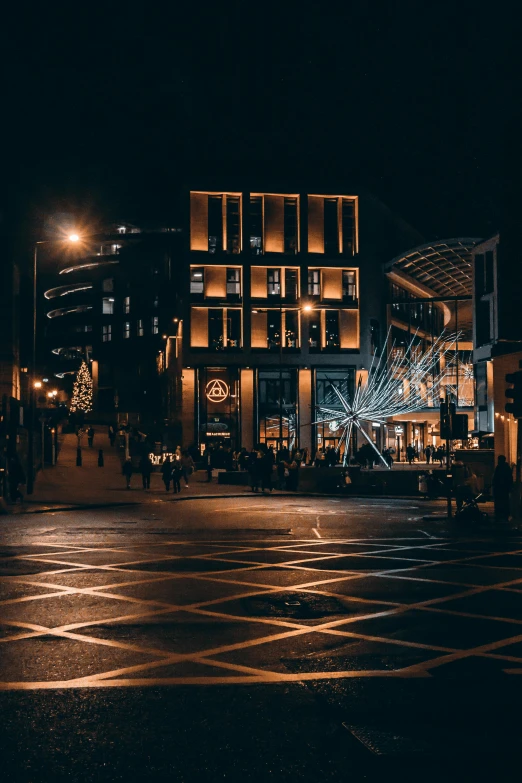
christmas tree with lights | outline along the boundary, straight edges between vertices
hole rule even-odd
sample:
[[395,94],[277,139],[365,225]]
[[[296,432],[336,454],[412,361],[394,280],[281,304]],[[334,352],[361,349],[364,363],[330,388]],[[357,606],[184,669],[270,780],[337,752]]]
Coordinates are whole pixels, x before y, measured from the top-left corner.
[[70,406],[70,411],[74,413],[79,412],[86,413],[92,411],[93,391],[93,384],[87,364],[83,361],[78,371],[74,384],[72,398]]

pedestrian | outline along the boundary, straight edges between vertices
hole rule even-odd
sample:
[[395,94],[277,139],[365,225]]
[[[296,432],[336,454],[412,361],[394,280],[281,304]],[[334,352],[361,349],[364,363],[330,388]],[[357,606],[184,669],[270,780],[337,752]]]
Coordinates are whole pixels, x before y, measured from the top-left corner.
[[122,468],[122,472],[126,479],[126,483],[127,489],[130,489],[131,479],[133,471],[131,459],[127,459],[124,463]]
[[431,458],[432,454],[432,450],[429,444],[425,447],[424,451],[427,465],[431,464],[430,463]]
[[465,503],[469,502],[476,493],[476,478],[470,466],[464,464],[461,460],[456,460],[452,468],[453,483],[457,509],[457,514],[461,511]]
[[140,465],[140,470],[142,475],[143,489],[145,490],[150,489],[150,483],[152,468],[152,463],[148,454],[146,454],[141,458]]
[[162,480],[165,486],[166,493],[170,490],[170,485],[172,478],[173,463],[171,461],[170,456],[167,456],[163,463],[161,471],[162,473]]
[[238,461],[239,471],[246,471],[247,467],[248,459],[248,454],[246,448],[242,447],[239,454]]
[[176,494],[181,492],[181,488],[180,481],[183,471],[182,466],[180,460],[175,460],[172,467],[172,472],[173,492]]
[[94,429],[91,424],[87,432],[88,438],[88,443],[89,447],[93,448],[93,441],[95,433]]
[[282,459],[277,462],[277,466],[278,490],[284,490],[286,481],[285,480],[285,474],[286,470],[285,463]]
[[439,445],[436,451],[437,460],[439,461],[441,468],[443,465],[443,463],[445,455],[445,451],[443,446]]
[[504,455],[499,455],[497,465],[494,471],[492,483],[494,500],[495,520],[499,522],[508,522],[510,514],[510,494],[513,484],[513,480],[512,471],[508,464]]
[[18,486],[21,485],[25,485],[26,481],[25,473],[17,455],[13,455],[8,462],[8,471],[9,493],[12,502],[15,503],[19,498],[22,504],[24,500],[24,497]]
[[285,465],[288,473],[287,482],[287,486],[288,490],[293,491],[297,491],[299,479],[299,466],[296,460],[294,459]]
[[248,471],[250,476],[250,480],[252,491],[257,492],[259,488],[260,478],[260,459],[256,450],[253,448],[250,453],[249,457],[248,466]]
[[188,476],[192,475],[194,468],[194,461],[192,457],[188,451],[184,449],[181,459],[180,463],[181,467],[181,474],[185,482],[185,486],[189,487]]
[[411,444],[407,446],[406,451],[406,457],[409,464],[412,465],[415,455],[415,450],[412,444]]
[[272,482],[273,458],[273,452],[269,450],[261,457],[259,466],[261,479],[261,489],[264,494],[266,488],[272,493]]

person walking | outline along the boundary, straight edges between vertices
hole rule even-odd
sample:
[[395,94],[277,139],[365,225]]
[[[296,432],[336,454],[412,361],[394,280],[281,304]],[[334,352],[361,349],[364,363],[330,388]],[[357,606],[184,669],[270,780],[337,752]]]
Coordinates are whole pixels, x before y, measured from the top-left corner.
[[285,490],[285,478],[286,468],[285,463],[282,459],[277,462],[277,466],[278,490]]
[[429,444],[425,447],[424,451],[427,465],[431,464],[430,463],[431,458],[432,454],[432,450]]
[[170,490],[170,485],[172,478],[173,463],[172,462],[170,456],[167,456],[162,466],[161,473],[162,471],[162,480],[165,486],[166,493]]
[[445,455],[445,451],[443,446],[439,445],[436,451],[436,455],[437,459],[439,461],[441,468],[443,465],[443,463]]
[[133,471],[131,459],[127,459],[124,463],[122,468],[122,472],[126,479],[126,485],[127,489],[130,489],[131,479]]
[[143,487],[144,491],[150,489],[150,483],[152,468],[152,463],[148,454],[142,456],[140,463],[140,469],[142,477]]
[[26,484],[26,476],[20,461],[17,455],[13,455],[8,462],[8,471],[9,493],[12,502],[15,503],[19,498],[22,504],[24,500],[24,497],[18,486]]
[[88,438],[88,443],[89,447],[93,448],[93,441],[95,433],[94,429],[91,424],[87,432]]
[[250,453],[249,457],[248,466],[248,471],[250,476],[250,480],[252,491],[257,492],[259,488],[260,478],[260,459],[256,450],[253,448]]
[[294,459],[285,465],[288,471],[287,484],[288,490],[293,491],[297,491],[299,480],[299,466],[296,460]]
[[181,474],[187,487],[189,486],[188,477],[193,474],[194,468],[194,461],[192,457],[187,450],[183,451],[180,463],[181,467]]
[[273,452],[269,450],[263,454],[260,461],[261,489],[264,494],[266,488],[272,493],[272,486],[273,456]]
[[412,465],[415,455],[415,450],[412,444],[411,444],[407,446],[406,451],[406,457],[409,464]]
[[111,423],[108,427],[108,435],[110,442],[111,447],[113,447],[115,443],[116,433],[114,426]]
[[181,492],[180,480],[183,473],[183,469],[180,460],[175,460],[172,467],[172,472],[173,492],[176,494]]
[[510,494],[513,484],[513,480],[512,471],[508,464],[504,455],[499,455],[497,465],[494,471],[492,483],[494,500],[494,506],[495,520],[498,522],[508,522],[510,514]]

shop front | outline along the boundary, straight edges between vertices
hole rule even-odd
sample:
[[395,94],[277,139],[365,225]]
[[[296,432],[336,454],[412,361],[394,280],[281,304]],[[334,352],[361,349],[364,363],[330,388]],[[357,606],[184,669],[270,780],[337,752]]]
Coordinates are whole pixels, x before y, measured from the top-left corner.
[[199,448],[202,454],[208,447],[231,447],[235,449],[239,447],[239,390],[238,373],[235,368],[201,368],[198,373],[197,396]]
[[[341,399],[348,400],[353,399],[355,388],[355,367],[348,367],[341,370],[337,369],[315,370],[315,408],[314,429],[316,450],[327,450],[332,447],[339,451],[339,460],[343,461],[347,446],[344,436],[345,431],[342,421],[345,415],[345,411]],[[357,433],[354,427],[349,448],[350,455],[353,456],[357,450]],[[332,416],[324,413],[323,408],[339,413],[339,419],[332,419]]]
[[299,446],[297,394],[297,370],[293,369],[279,370],[259,370],[257,391],[258,405],[258,442],[274,449],[287,448],[291,450]]

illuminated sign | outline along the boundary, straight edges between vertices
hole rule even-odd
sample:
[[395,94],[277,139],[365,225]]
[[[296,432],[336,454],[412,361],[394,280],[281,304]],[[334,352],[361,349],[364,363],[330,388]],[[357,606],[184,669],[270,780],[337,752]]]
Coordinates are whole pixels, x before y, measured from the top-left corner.
[[155,453],[150,453],[149,456],[152,465],[156,466],[160,466],[165,462],[168,457],[170,457],[171,462],[177,461],[179,458],[175,453],[165,452],[157,456]]
[[395,428],[395,433],[398,434],[402,434],[404,433],[404,429],[402,426],[396,425]]
[[229,395],[229,386],[223,380],[215,379],[208,382],[205,389],[205,393],[208,400],[215,403],[223,402]]

